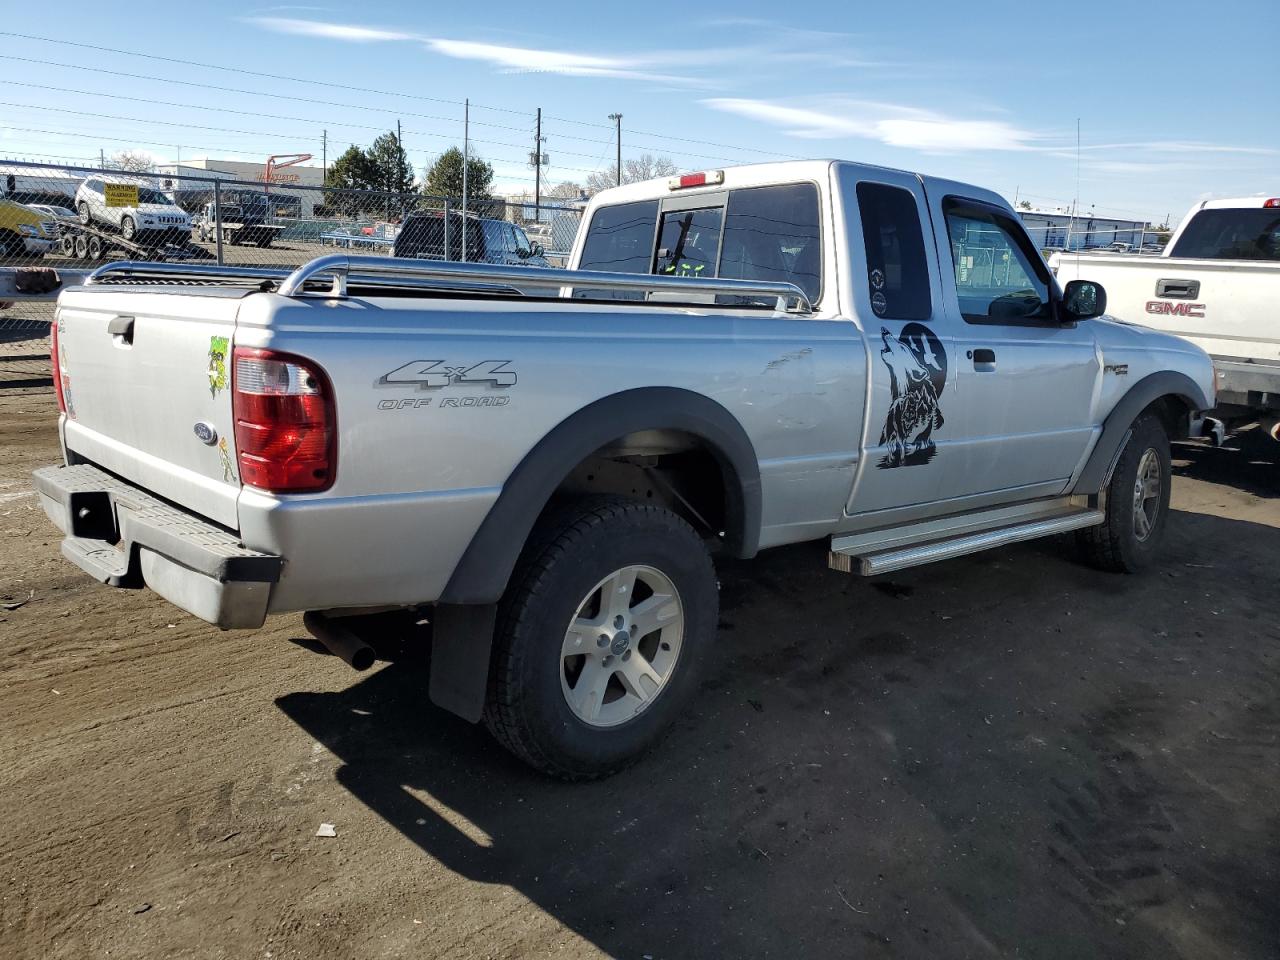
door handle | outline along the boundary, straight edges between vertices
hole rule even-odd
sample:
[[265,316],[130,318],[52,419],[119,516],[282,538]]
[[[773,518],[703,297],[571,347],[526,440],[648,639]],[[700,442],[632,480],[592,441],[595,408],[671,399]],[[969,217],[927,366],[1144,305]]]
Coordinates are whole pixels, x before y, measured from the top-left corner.
[[1200,280],[1165,279],[1157,279],[1155,295],[1160,298],[1181,299],[1195,299],[1199,296],[1200,288]]
[[966,352],[973,361],[974,369],[981,372],[995,371],[996,359],[994,350],[989,348],[978,348]]

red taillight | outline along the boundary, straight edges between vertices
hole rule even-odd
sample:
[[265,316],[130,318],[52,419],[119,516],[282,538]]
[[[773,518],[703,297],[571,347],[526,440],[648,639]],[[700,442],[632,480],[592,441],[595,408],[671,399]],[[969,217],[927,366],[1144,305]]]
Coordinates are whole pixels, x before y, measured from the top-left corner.
[[724,183],[724,173],[721,169],[713,171],[705,171],[683,175],[671,178],[668,183],[669,190],[673,190],[712,185],[718,185]]
[[1263,204],[1264,208],[1280,208],[1280,198],[1271,198],[1266,200]]
[[331,487],[336,471],[336,428],[332,389],[326,376],[315,364],[301,358],[268,350],[237,347],[234,351],[232,379],[235,434],[241,482],[276,493],[316,492]]
[[52,377],[57,401],[60,412],[67,413],[66,399],[64,388],[64,380],[67,376],[62,355],[59,348],[59,330],[60,320],[55,320],[51,325],[51,361]]

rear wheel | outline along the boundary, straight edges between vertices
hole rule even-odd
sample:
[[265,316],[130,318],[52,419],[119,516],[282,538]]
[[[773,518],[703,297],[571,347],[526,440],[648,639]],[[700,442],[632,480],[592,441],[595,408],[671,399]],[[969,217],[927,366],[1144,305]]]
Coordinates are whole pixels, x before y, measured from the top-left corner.
[[88,237],[83,234],[75,236],[74,243],[74,253],[77,258],[84,259],[88,259]]
[[714,640],[718,601],[715,572],[703,540],[684,520],[666,509],[617,497],[593,497],[567,503],[549,513],[531,535],[500,607],[485,715],[486,724],[502,744],[536,769],[568,780],[588,779],[613,773],[633,761],[663,733],[695,688],[702,653]]
[[98,236],[90,236],[87,241],[87,255],[88,259],[96,261],[102,258],[104,251],[103,241]]
[[121,219],[121,235],[125,240],[132,241],[136,237],[137,231],[136,224],[133,218],[126,216]]
[[1156,415],[1148,413],[1143,415],[1134,423],[1130,437],[1118,461],[1106,491],[1106,518],[1104,523],[1078,532],[1077,539],[1086,560],[1096,567],[1107,571],[1132,573],[1147,567],[1157,556],[1165,532],[1171,485],[1170,446],[1164,425]]
[[78,204],[77,209],[79,222],[83,225],[89,225],[92,219],[91,215],[90,208],[87,202],[82,202]]

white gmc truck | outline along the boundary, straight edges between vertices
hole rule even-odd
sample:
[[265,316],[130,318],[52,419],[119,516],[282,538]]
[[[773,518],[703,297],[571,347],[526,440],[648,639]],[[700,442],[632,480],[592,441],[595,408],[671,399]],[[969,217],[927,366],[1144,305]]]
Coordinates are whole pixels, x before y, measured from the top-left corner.
[[1111,571],[1137,571],[1158,555],[1170,494],[1169,438],[1186,434],[1190,416],[1213,405],[1212,365],[1202,350],[1176,337],[1100,319],[1106,295],[1089,281],[1059,287],[1005,200],[971,185],[839,161],[802,161],[697,173],[608,190],[592,200],[566,271],[332,255],[293,270],[112,263],[59,299],[53,355],[65,464],[38,469],[33,480],[69,560],[108,584],[148,588],[222,628],[257,628],[267,615],[299,610],[324,644],[359,668],[371,664],[369,613],[417,608],[433,625],[430,698],[471,721],[483,718],[501,743],[540,770],[573,780],[615,771],[651,744],[695,690],[718,623],[715,553],[744,558],[780,545],[829,537],[831,567],[865,576],[1072,530],[1089,560]]
[[1055,254],[1049,263],[1061,281],[1084,278],[1106,286],[1109,316],[1176,334],[1200,346],[1213,357],[1217,379],[1217,407],[1211,412],[1219,441],[1223,432],[1256,420],[1275,439],[1280,430],[1280,268],[1280,196],[1204,201],[1189,210],[1159,257],[1065,253]]

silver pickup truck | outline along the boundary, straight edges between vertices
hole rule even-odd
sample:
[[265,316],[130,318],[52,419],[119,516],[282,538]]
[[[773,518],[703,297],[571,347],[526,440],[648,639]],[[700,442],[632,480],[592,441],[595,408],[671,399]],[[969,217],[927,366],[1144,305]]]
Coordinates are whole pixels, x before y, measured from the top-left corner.
[[803,161],[711,171],[606,190],[591,202],[566,271],[330,255],[293,270],[114,263],[60,297],[53,347],[65,464],[37,470],[34,484],[72,562],[112,586],[147,586],[189,612],[225,628],[256,628],[270,614],[301,610],[318,638],[357,667],[371,664],[369,614],[414,607],[432,624],[431,700],[472,721],[484,719],[499,741],[536,768],[568,779],[616,771],[652,743],[692,693],[718,621],[714,554],[745,558],[779,545],[830,537],[830,566],[866,576],[1072,530],[1087,558],[1110,571],[1136,571],[1157,555],[1170,499],[1169,438],[1186,435],[1193,414],[1214,405],[1212,363],[1200,349],[1173,336],[1104,320],[1105,292],[1084,280],[1059,288],[1006,201],[988,190],[914,174],[838,161]]

